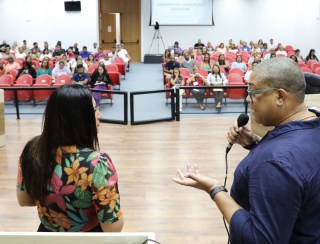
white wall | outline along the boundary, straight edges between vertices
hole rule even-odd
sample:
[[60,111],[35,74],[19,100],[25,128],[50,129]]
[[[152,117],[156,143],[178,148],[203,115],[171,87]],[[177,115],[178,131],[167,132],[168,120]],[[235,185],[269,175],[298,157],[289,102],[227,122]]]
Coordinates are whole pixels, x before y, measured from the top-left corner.
[[[160,30],[165,44],[167,46],[178,40],[183,48],[191,46],[200,38],[205,42],[211,41],[214,45],[226,41],[231,37],[236,43],[241,39],[248,41],[252,40],[256,41],[261,37],[265,42],[274,37],[276,43],[280,41],[285,44],[291,44],[300,49],[305,57],[311,47],[315,49],[320,57],[320,0],[213,0],[214,19],[215,25],[210,27],[204,26],[193,27],[183,26],[161,26]],[[62,41],[63,47],[67,47],[77,41],[81,47],[86,44],[90,49],[93,42],[98,40],[99,31],[98,22],[98,0],[81,0],[82,12],[64,12],[64,0],[0,0],[0,7],[1,11],[0,18],[0,41],[5,39],[10,43],[17,40],[19,45],[25,38],[30,45],[34,41],[38,41],[41,47],[46,39],[52,47],[58,40]],[[154,26],[149,26],[150,14],[150,0],[141,0],[141,26],[142,60],[145,53],[148,53],[154,33]],[[160,43],[160,53],[164,51],[162,43]],[[155,45],[151,53],[157,52]]]
[[[311,48],[315,48],[319,58],[320,54],[320,0],[217,0],[213,0],[214,26],[199,26],[195,27],[181,26],[163,26],[159,28],[166,46],[171,45],[177,40],[182,48],[187,48],[194,45],[198,38],[201,38],[204,43],[211,41],[213,45],[225,42],[232,38],[234,42],[238,43],[240,39],[248,41],[252,40],[256,42],[261,38],[268,43],[270,38],[274,38],[275,43],[280,42],[284,44],[291,44],[296,48],[300,48],[302,55],[306,56]],[[142,18],[141,22],[143,47],[142,45],[142,58],[145,53],[148,53],[154,34],[154,26],[149,26],[150,12],[150,0],[141,0],[141,10]],[[156,53],[158,49],[152,48],[151,53]],[[163,53],[163,45],[161,44],[161,53]]]
[[66,12],[64,9],[64,0],[0,0],[0,10],[1,8],[0,21],[1,25],[0,30],[0,42],[5,39],[10,44],[14,41],[18,41],[18,45],[22,45],[22,40],[26,39],[30,47],[35,40],[42,48],[44,40],[49,42],[50,47],[54,47],[57,41],[61,40],[63,48],[67,48],[76,41],[80,47],[86,44],[90,50],[94,41],[99,41],[98,12],[98,0],[81,0],[81,12]]

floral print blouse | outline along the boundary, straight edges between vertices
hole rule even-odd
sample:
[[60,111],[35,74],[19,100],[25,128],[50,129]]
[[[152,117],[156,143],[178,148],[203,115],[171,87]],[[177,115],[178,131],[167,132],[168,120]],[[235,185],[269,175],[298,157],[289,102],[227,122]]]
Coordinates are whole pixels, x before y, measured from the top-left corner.
[[[78,148],[75,146],[61,147],[57,149],[56,160],[54,170],[50,183],[48,185],[48,194],[45,198],[46,206],[41,206],[39,202],[36,203],[41,222],[48,231],[71,232],[86,232],[98,226],[100,222],[110,224],[116,222],[122,214],[120,206],[120,197],[117,184],[118,178],[116,170],[110,158],[107,154],[97,152],[87,148]],[[19,162],[17,182],[17,189],[23,191],[25,190],[21,167],[21,162]]]

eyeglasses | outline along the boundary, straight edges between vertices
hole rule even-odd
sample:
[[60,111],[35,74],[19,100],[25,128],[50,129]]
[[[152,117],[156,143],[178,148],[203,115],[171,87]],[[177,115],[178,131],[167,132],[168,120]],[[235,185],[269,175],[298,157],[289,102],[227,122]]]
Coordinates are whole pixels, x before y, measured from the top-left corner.
[[252,101],[253,99],[253,98],[255,95],[264,93],[275,90],[280,89],[278,88],[269,88],[257,90],[250,90],[249,86],[247,90],[248,95],[251,99]]

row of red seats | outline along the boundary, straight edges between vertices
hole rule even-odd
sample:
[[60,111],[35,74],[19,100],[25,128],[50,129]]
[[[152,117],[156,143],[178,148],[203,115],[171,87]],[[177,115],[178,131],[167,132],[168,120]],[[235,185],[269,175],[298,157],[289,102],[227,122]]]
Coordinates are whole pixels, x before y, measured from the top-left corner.
[[299,65],[303,72],[308,73],[312,73],[320,75],[320,61],[312,60],[308,60],[306,64],[302,62],[299,62],[298,65]]
[[[226,98],[233,99],[245,99],[246,97],[246,89],[238,88],[234,89],[230,88],[226,88],[224,92],[225,104],[226,102]],[[242,75],[236,72],[232,73],[229,73],[228,80],[228,86],[240,86],[245,85],[245,83]],[[189,98],[193,98],[193,94],[191,93],[191,89],[185,89],[185,91],[182,96],[182,97],[186,99],[186,103]],[[212,98],[214,97],[214,92],[213,90],[208,88],[205,92],[205,99]],[[183,78],[184,83],[182,84],[185,86],[193,86],[193,84],[188,85],[186,82],[188,78],[189,79],[190,75],[184,75],[188,73],[185,73],[181,72],[181,75]],[[172,85],[169,81],[164,87],[168,89],[172,88]],[[166,92],[166,97],[167,101],[171,96],[170,92]],[[206,77],[204,72],[202,75]],[[179,70],[183,69],[185,68],[179,68],[181,69]]]
[[[61,75],[56,78],[53,83],[52,77],[46,74],[41,75],[34,81],[32,76],[28,74],[21,75],[15,82],[11,74],[6,74],[0,77],[0,88],[15,87],[40,87],[44,88],[61,86],[65,84],[71,84],[71,77],[67,75]],[[17,90],[18,101],[27,102],[33,99],[36,102],[43,101],[47,101],[51,95],[53,90]],[[14,91],[9,90],[5,90],[4,95],[6,101],[10,101],[14,99]],[[102,94],[102,98],[113,100],[113,94]],[[113,90],[113,86],[109,85],[107,90]]]

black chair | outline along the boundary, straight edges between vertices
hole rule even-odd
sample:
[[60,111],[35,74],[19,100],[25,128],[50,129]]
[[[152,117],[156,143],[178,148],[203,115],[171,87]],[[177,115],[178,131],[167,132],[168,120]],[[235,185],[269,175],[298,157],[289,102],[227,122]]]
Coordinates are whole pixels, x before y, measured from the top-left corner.
[[315,74],[311,73],[304,73],[305,78],[306,82],[306,90],[305,94],[319,94],[320,92],[320,75]]

